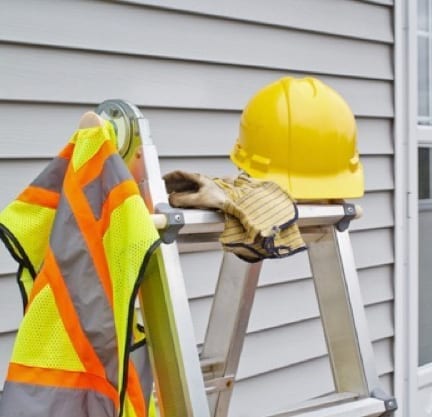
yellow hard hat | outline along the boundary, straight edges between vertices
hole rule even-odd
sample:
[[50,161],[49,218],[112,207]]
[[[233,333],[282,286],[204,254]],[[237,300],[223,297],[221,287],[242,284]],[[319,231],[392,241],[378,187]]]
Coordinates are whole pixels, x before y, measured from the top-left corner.
[[275,181],[296,199],[340,199],[361,197],[364,192],[363,170],[357,149],[357,136],[355,119],[348,105],[338,93],[322,82],[313,78],[296,79],[289,77],[285,77],[264,87],[249,101],[242,114],[238,139],[230,156],[233,162],[252,177]]

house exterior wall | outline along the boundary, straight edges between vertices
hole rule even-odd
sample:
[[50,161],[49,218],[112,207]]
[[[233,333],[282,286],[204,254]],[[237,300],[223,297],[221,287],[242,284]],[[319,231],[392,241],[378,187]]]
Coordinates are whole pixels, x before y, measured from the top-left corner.
[[[61,148],[77,125],[80,115],[106,99],[123,98],[137,105],[149,120],[153,138],[160,154],[163,173],[179,168],[215,176],[236,173],[227,156],[235,140],[241,111],[253,93],[264,85],[285,75],[318,77],[341,93],[353,109],[358,125],[358,144],[365,172],[366,194],[358,203],[365,209],[363,218],[352,223],[351,238],[378,369],[383,386],[390,393],[393,388],[393,319],[394,223],[393,120],[394,114],[393,1],[325,0],[280,0],[270,3],[257,0],[182,0],[87,1],[81,0],[1,0],[0,8],[0,207],[5,206],[46,164]],[[265,262],[251,317],[231,406],[230,417],[262,417],[298,401],[331,392],[334,388],[306,253],[288,259]],[[198,344],[203,340],[221,255],[217,249],[195,253],[183,252],[181,257]],[[14,276],[16,266],[2,247],[0,255],[0,380],[4,379],[15,334],[22,316],[22,308]]]

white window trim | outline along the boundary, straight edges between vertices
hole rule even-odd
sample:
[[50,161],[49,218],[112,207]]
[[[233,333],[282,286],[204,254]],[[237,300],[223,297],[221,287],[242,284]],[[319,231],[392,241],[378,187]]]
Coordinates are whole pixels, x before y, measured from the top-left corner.
[[[418,367],[418,216],[419,203],[418,198],[418,146],[432,146],[432,126],[418,125],[417,26],[417,0],[395,0],[395,180],[396,184],[395,195],[395,340],[395,395],[400,406],[394,417],[408,417],[417,415],[417,397],[418,389],[432,382],[432,366],[429,364]],[[428,209],[432,202],[430,199],[422,201],[423,208]]]
[[423,200],[419,200],[419,211],[432,211],[432,199],[421,199]]
[[395,30],[395,116],[394,131],[395,155],[394,159],[395,169],[395,329],[394,365],[394,391],[399,407],[394,417],[407,417],[416,415],[417,372],[418,354],[418,326],[411,323],[418,323],[418,280],[409,278],[418,276],[417,255],[418,251],[417,228],[418,217],[417,196],[417,178],[409,167],[417,167],[417,92],[417,75],[416,71],[417,53],[416,42],[417,31],[417,2],[410,0],[394,0]]
[[[432,146],[432,126],[421,125],[417,125],[416,128],[416,133],[417,141],[418,145],[421,145]],[[431,96],[432,98],[432,93]]]

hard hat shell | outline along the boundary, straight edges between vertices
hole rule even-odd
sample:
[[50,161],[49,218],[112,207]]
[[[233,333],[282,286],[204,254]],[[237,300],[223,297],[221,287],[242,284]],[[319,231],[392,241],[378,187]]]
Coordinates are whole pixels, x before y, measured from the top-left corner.
[[357,136],[355,119],[348,105],[338,93],[322,82],[314,78],[297,79],[289,77],[284,77],[260,90],[249,102],[242,113],[238,139],[230,155],[232,161],[252,177],[275,181],[295,199],[340,199],[361,197],[364,192],[363,170],[357,150]]

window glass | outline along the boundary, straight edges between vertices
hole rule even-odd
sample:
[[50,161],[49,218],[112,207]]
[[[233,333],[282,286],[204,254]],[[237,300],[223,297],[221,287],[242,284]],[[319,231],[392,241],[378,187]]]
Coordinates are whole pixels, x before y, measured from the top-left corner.
[[420,147],[418,151],[419,180],[418,182],[419,186],[419,199],[422,200],[431,198],[430,191],[430,148],[426,147]]
[[429,18],[428,20],[429,12],[429,0],[417,0],[418,14],[418,28],[419,30],[428,31],[429,27]]
[[[432,363],[432,242],[432,128],[430,133],[422,137],[423,144],[418,145],[418,227],[418,279],[419,291],[418,295],[419,321],[419,366]],[[417,29],[418,61],[418,125],[432,126],[431,64],[432,16],[431,6],[432,0],[417,0],[418,13],[417,18],[418,25]],[[423,127],[423,134],[429,130]]]
[[430,81],[429,72],[430,74],[429,61],[429,38],[419,34],[418,39],[418,102],[419,124],[431,124],[429,100],[430,102],[430,93],[429,91]]
[[419,211],[419,315],[419,365],[424,365],[432,362],[432,255],[432,199],[431,189],[432,181],[431,177],[432,169],[431,165],[432,159],[432,147],[419,147],[418,157]]
[[431,36],[430,13],[431,0],[418,0],[417,6],[418,8],[418,25],[417,29],[418,61],[418,123],[424,125],[432,125],[431,93],[430,88],[431,90]]

